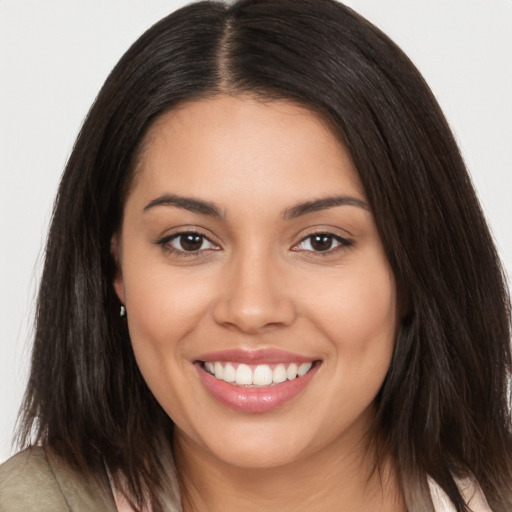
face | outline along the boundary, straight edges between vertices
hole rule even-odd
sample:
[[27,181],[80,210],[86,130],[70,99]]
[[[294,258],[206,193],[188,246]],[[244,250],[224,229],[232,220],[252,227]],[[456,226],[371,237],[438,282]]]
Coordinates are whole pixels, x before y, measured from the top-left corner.
[[130,335],[138,365],[153,394],[176,424],[176,442],[228,464],[247,467],[274,467],[316,455],[352,450],[372,421],[372,404],[389,368],[396,326],[396,287],[365,194],[346,150],[316,113],[283,101],[263,102],[244,97],[222,97],[187,103],[163,115],[151,129],[125,206],[122,226],[113,243],[119,268],[114,287],[126,309]]

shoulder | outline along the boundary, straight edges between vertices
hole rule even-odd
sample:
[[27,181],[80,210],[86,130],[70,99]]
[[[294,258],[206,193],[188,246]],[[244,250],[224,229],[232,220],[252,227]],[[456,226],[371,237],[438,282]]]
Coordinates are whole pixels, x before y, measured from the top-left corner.
[[108,480],[87,478],[67,466],[63,461],[46,453],[42,448],[34,447],[25,450],[17,454],[0,466],[0,512],[77,512],[97,510],[108,512],[115,512],[116,508],[108,484]]
[[0,466],[0,512],[10,512],[40,510],[52,510],[59,511],[69,510],[58,484],[47,461],[43,450],[39,448],[31,448],[19,453]]

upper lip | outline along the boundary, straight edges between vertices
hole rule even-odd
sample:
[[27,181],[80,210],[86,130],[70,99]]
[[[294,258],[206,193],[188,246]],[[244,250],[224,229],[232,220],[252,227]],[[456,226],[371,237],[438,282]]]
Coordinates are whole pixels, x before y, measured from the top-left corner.
[[309,357],[278,349],[260,349],[256,350],[238,349],[229,349],[225,350],[206,353],[197,357],[197,361],[208,362],[235,362],[249,364],[261,364],[284,363],[303,363],[315,361],[315,357]]

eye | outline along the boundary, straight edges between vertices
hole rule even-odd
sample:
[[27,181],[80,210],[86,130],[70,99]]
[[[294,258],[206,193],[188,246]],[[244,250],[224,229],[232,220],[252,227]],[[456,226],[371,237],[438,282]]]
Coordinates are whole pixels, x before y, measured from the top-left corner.
[[164,238],[157,243],[163,246],[172,252],[179,253],[195,253],[210,250],[217,250],[220,248],[212,242],[204,235],[194,232],[187,232],[183,233],[178,233]]
[[292,249],[296,251],[310,251],[319,253],[332,252],[340,248],[350,247],[354,243],[349,240],[334,234],[328,233],[315,233],[304,238]]

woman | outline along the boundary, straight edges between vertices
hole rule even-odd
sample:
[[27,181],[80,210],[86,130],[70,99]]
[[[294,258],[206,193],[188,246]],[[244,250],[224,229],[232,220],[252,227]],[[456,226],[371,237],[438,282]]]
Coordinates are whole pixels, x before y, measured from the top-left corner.
[[115,67],[87,118],[63,176],[54,211],[39,298],[32,370],[22,417],[21,443],[35,446],[9,460],[1,470],[0,504],[7,510],[39,510],[46,499],[50,510],[197,510],[255,510],[510,511],[512,504],[511,434],[508,389],[511,362],[508,299],[495,249],[452,135],[430,91],[413,65],[387,37],[347,8],[331,0],[243,1],[229,6],[201,1],[162,20],[139,39]]

